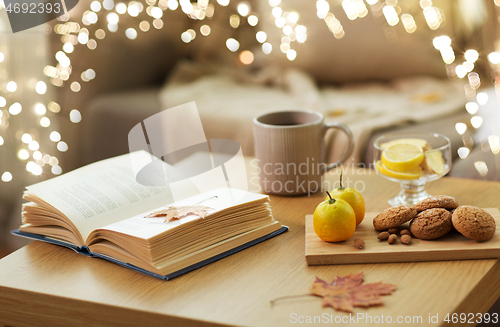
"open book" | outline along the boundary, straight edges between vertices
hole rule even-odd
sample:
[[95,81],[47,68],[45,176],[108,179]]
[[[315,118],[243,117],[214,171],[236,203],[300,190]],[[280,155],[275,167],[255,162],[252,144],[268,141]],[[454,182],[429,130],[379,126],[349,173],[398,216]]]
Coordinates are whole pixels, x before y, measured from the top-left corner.
[[[92,257],[98,257],[164,279],[169,279],[202,266],[288,230],[273,219],[268,196],[229,188],[218,188],[198,194],[195,187],[186,187],[185,198],[173,203],[170,188],[161,186],[144,186],[136,182],[131,166],[130,154],[94,163],[46,181],[27,187],[23,198],[30,202],[23,204],[22,225],[14,234],[65,246]],[[201,207],[201,214],[195,210],[181,210]],[[165,212],[172,213],[165,218]]]

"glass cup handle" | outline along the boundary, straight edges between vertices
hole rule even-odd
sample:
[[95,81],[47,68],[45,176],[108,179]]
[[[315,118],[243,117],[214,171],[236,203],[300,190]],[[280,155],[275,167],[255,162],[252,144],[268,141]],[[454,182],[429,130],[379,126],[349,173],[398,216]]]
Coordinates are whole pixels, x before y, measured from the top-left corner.
[[323,135],[325,135],[327,130],[330,129],[339,129],[345,132],[346,135],[348,136],[349,142],[347,150],[343,156],[337,161],[333,163],[328,164],[323,170],[322,173],[324,173],[328,171],[337,167],[343,162],[352,154],[354,147],[354,141],[352,133],[348,127],[345,124],[341,123],[333,122],[335,123],[326,123],[323,127]]

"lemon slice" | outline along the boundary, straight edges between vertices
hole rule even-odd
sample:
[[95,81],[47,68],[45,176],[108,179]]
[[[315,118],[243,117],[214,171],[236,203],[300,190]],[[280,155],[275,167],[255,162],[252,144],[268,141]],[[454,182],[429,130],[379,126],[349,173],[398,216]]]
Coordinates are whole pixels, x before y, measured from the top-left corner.
[[395,172],[405,173],[413,170],[421,164],[424,159],[424,154],[422,148],[412,144],[401,143],[403,144],[395,144],[387,148],[387,150],[383,151],[381,157],[383,163],[386,168]]
[[418,166],[416,167],[411,170],[404,172],[397,172],[390,170],[389,170],[380,160],[376,162],[376,167],[379,172],[386,176],[398,179],[402,179],[406,180],[417,179],[421,177],[423,173],[422,167]]
[[415,145],[425,151],[431,150],[432,148],[426,140],[417,138],[401,138],[384,143],[379,146],[383,149],[387,149],[393,145],[398,144],[411,144]]

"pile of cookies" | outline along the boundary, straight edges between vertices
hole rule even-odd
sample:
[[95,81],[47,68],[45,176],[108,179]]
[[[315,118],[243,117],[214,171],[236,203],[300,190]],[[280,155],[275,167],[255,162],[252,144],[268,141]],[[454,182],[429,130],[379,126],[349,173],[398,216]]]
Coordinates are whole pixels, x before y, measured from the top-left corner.
[[455,229],[467,238],[481,242],[489,240],[494,236],[496,229],[496,224],[494,219],[489,213],[478,207],[466,205],[460,206],[454,198],[446,195],[439,195],[424,199],[415,205],[402,205],[391,207],[378,214],[373,221],[374,226],[377,231],[382,231],[392,229],[410,221],[410,232],[414,237],[425,240],[432,240],[443,236]]

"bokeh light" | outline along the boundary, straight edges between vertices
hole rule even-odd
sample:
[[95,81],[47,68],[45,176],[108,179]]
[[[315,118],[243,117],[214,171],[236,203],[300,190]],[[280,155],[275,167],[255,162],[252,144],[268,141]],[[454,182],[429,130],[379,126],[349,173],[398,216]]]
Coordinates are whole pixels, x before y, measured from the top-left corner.
[[239,43],[236,39],[232,38],[230,38],[226,40],[226,45],[228,49],[232,52],[236,52],[239,48],[240,44]]
[[39,81],[36,83],[35,92],[41,95],[45,94],[47,90],[47,86],[45,82],[41,81]]
[[[127,37],[128,38],[132,40],[137,38],[137,31],[133,28],[128,28],[125,32],[125,33]],[[161,12],[161,9],[160,10]]]
[[271,44],[267,42],[262,45],[262,50],[264,54],[269,55],[272,51],[273,48]]
[[242,2],[238,4],[237,9],[238,12],[241,16],[246,17],[250,12],[250,4],[246,2]]
[[18,115],[22,110],[22,105],[18,102],[16,102],[10,106],[9,109],[9,113],[12,115]]
[[71,123],[79,123],[82,119],[81,113],[76,109],[72,109],[74,110],[71,110],[69,115]]
[[17,83],[13,81],[9,81],[6,85],[6,90],[9,92],[15,92],[17,89]]
[[4,182],[9,182],[11,181],[13,177],[11,173],[9,172],[4,172],[1,177],[1,180]]
[[243,64],[247,65],[251,64],[254,60],[254,56],[252,52],[247,50],[240,52],[240,60]]
[[66,142],[62,141],[61,141],[57,143],[57,148],[60,152],[64,152],[68,151],[68,147],[69,148]]
[[267,35],[264,31],[260,31],[256,33],[256,38],[259,43],[264,43],[267,39]]
[[51,131],[50,137],[49,135],[51,141],[54,142],[59,142],[61,140],[61,136],[59,132],[55,131],[53,131],[52,133]]

